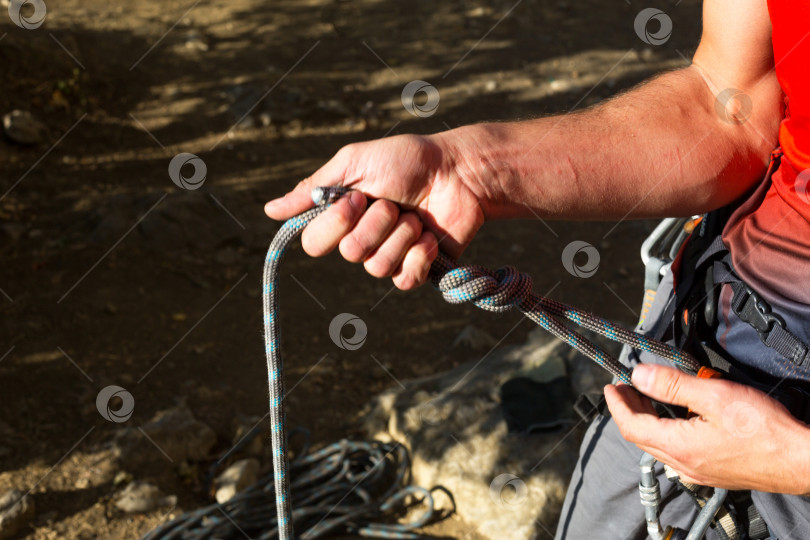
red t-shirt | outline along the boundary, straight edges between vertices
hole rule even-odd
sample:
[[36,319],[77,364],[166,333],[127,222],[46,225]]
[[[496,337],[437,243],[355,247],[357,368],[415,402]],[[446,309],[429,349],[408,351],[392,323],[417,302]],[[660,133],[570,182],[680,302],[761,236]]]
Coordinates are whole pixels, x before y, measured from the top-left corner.
[[723,240],[731,252],[732,260],[739,275],[773,303],[796,308],[797,304],[810,305],[810,0],[767,0],[773,30],[772,37],[776,75],[784,93],[785,115],[779,129],[779,142],[784,154],[779,169],[772,175],[770,188],[759,190],[733,214],[723,233]]

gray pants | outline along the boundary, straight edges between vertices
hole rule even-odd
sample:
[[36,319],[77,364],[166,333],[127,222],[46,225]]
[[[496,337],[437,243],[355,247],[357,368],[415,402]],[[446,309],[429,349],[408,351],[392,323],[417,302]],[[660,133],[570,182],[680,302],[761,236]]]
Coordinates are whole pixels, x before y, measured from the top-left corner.
[[[639,464],[643,451],[623,439],[615,422],[610,418],[598,415],[588,429],[580,450],[579,460],[570,483],[556,534],[556,540],[642,540],[647,538],[646,523],[638,492]],[[753,492],[752,498],[773,536],[781,540],[810,539],[810,498],[776,494]],[[657,470],[663,499],[661,521],[664,526],[671,526],[688,530],[698,511],[691,497],[679,489],[664,476],[662,466],[658,463]],[[755,331],[742,321],[737,320],[726,312],[726,319],[736,332],[735,346],[744,346],[746,354],[755,355],[758,361],[766,362],[770,359],[777,363],[776,353],[762,344]],[[650,327],[655,324],[671,294],[673,278],[669,274],[662,283],[645,324]],[[628,360],[631,365],[637,362],[664,363],[650,354],[631,351]],[[711,528],[704,537],[708,540],[719,539]]]

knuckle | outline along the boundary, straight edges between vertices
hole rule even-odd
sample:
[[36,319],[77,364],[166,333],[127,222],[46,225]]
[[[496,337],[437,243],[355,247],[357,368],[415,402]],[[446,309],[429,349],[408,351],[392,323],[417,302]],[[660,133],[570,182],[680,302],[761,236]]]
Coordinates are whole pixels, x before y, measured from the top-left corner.
[[374,239],[367,231],[359,230],[357,228],[344,238],[346,242],[351,245],[352,250],[356,255],[356,257],[360,259],[364,258],[376,247],[376,243]]
[[340,230],[346,230],[351,226],[352,222],[351,216],[350,212],[341,211],[336,209],[336,210],[330,213],[329,216],[333,226]]
[[631,425],[627,422],[617,423],[618,428],[623,438],[628,441],[632,442],[636,442],[635,431]]
[[411,275],[405,272],[394,276],[393,279],[394,285],[399,289],[405,291],[415,288],[416,283]]
[[402,231],[401,233],[408,241],[412,242],[419,238],[422,231],[422,222],[416,213],[412,212],[405,212],[400,216],[399,227]]
[[681,394],[682,381],[681,377],[677,374],[668,371],[659,375],[660,379],[660,387],[664,394],[670,398],[675,398]]
[[711,387],[713,388],[705,388],[703,391],[702,401],[706,404],[708,410],[715,410],[723,407],[723,405],[727,403],[723,393],[718,389]]
[[346,145],[339,149],[335,155],[335,159],[339,161],[350,161],[352,157],[356,155],[358,146],[357,143],[351,143]]
[[387,256],[381,255],[377,255],[369,259],[364,262],[364,267],[370,275],[380,278],[390,276],[393,270],[390,260]]
[[432,232],[425,231],[420,239],[420,243],[419,245],[425,254],[427,259],[432,262],[437,256],[439,251],[438,240]]
[[421,255],[417,255],[410,260],[407,267],[403,267],[402,274],[409,278],[411,285],[409,288],[416,288],[425,282],[427,275],[429,266],[425,258]]
[[317,233],[314,233],[307,228],[303,232],[301,240],[302,246],[305,252],[312,257],[318,257],[325,254],[322,244],[313,238],[313,233],[317,238]]
[[682,466],[688,466],[691,459],[690,453],[688,449],[680,446],[670,445],[667,451],[670,457],[676,462]]
[[374,211],[378,213],[382,219],[390,220],[392,223],[399,215],[399,209],[398,205],[391,201],[386,199],[378,199],[373,204]]
[[337,230],[346,231],[352,227],[359,217],[362,209],[353,207],[353,206],[343,199],[336,204],[323,215],[328,217],[331,221],[331,223]]
[[686,448],[681,448],[674,453],[672,457],[680,463],[682,468],[687,471],[687,473],[695,474],[702,464],[703,459],[699,454]]
[[338,246],[341,254],[347,261],[355,263],[361,262],[364,256],[363,249],[352,235],[347,235],[342,238]]

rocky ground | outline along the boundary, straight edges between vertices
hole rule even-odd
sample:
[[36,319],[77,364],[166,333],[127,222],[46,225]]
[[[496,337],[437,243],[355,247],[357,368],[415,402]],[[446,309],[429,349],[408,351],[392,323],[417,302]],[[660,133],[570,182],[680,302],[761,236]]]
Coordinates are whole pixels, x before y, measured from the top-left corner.
[[[0,9],[0,115],[8,115],[0,148],[0,312],[0,516],[0,538],[136,538],[173,515],[212,502],[217,494],[204,481],[211,465],[264,416],[267,408],[259,296],[263,253],[277,225],[264,218],[262,204],[290,188],[346,143],[398,133],[429,133],[472,122],[533,117],[589,106],[660,71],[683,65],[695,47],[701,24],[697,0],[612,3],[476,0],[390,2],[326,0],[225,0],[109,3],[98,0],[45,0],[47,16],[37,28],[22,29],[6,14],[9,0]],[[530,328],[514,314],[494,316],[471,307],[446,305],[429,287],[405,295],[334,256],[314,261],[295,249],[282,275],[282,309],[291,423],[309,428],[316,443],[365,436],[358,415],[373,397],[401,381],[442,373],[484,354],[456,339],[468,326],[487,330],[496,348],[524,342]],[[632,325],[640,299],[641,277],[637,249],[650,223],[551,223],[532,221],[487,224],[464,258],[492,266],[513,264],[534,276],[536,290]],[[673,20],[673,35],[662,44],[644,43],[634,29],[635,15],[648,6],[661,7]],[[359,350],[342,350],[329,338],[328,325],[340,313],[355,313],[369,327],[366,341]],[[601,264],[592,278],[575,277],[560,264],[563,248],[576,239],[597,247]],[[200,157],[208,172],[203,185],[194,191],[177,187],[168,175],[170,160],[184,151]],[[420,117],[403,108],[401,90],[412,80],[429,81],[442,97],[434,115]],[[244,475],[270,466],[262,444],[228,457]],[[453,516],[427,529],[426,535],[476,539],[476,530]],[[109,409],[96,405],[100,390],[117,385],[109,393]],[[112,414],[130,402],[135,408],[126,419]],[[21,14],[31,22],[36,16],[31,3]],[[4,508],[28,493],[20,505]]]

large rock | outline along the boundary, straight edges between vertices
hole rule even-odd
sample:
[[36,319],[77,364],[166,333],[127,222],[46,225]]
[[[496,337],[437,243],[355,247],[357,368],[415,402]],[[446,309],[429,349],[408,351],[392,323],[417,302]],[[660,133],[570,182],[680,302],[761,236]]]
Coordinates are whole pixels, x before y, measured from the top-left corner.
[[174,408],[158,412],[150,421],[139,429],[127,428],[117,433],[116,440],[120,460],[124,466],[134,466],[145,461],[153,461],[168,458],[176,465],[186,462],[204,461],[212,457],[210,453],[216,441],[216,433],[206,424],[195,418],[187,406],[183,404]]
[[158,487],[146,482],[140,481],[136,481],[130,483],[127,487],[116,495],[114,502],[116,508],[130,514],[145,513],[164,507],[173,506],[177,503],[177,497],[173,495],[166,496]]
[[260,464],[258,460],[254,458],[247,458],[236,462],[231,465],[216,478],[215,483],[215,487],[216,491],[215,496],[218,503],[223,504],[234,497],[237,494],[243,491],[257,482],[260,470]]
[[[585,424],[569,412],[563,428],[531,434],[510,432],[500,399],[502,383],[521,377],[537,384],[557,380],[566,373],[571,386],[569,396],[599,389],[611,379],[608,373],[538,328],[523,345],[498,351],[442,374],[406,382],[404,390],[397,386],[374,399],[365,418],[366,429],[377,438],[401,442],[411,451],[413,483],[424,486],[442,485],[452,493],[459,516],[482,535],[493,540],[507,538],[519,540],[532,538],[543,530],[554,532],[571,473],[575,464]],[[597,338],[598,343],[615,355],[619,352],[616,344]]]

